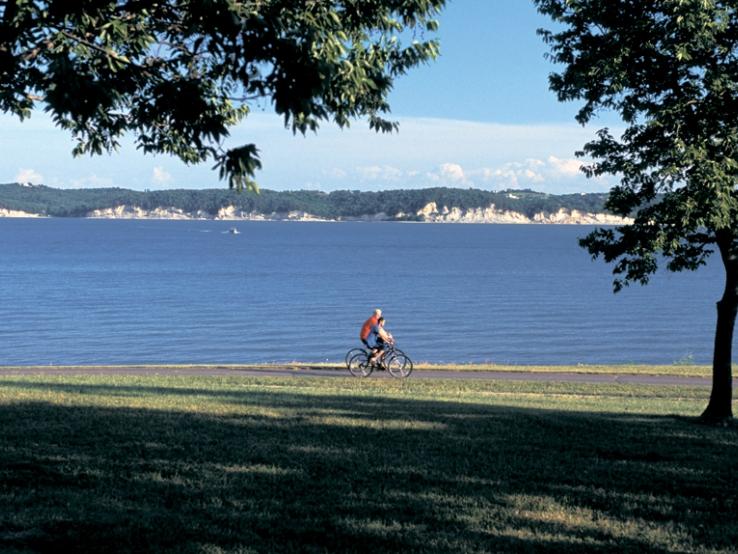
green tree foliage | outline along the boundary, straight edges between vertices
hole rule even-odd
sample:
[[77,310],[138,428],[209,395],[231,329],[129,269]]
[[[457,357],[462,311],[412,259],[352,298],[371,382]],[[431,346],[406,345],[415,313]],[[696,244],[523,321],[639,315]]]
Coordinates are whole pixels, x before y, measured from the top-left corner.
[[738,302],[738,180],[738,2],[734,0],[535,0],[538,9],[556,22],[556,31],[539,31],[550,47],[552,61],[564,67],[549,80],[561,101],[584,100],[576,119],[586,124],[601,110],[616,110],[627,126],[620,138],[603,129],[580,153],[596,161],[585,170],[590,176],[613,174],[621,176],[620,184],[612,189],[607,206],[613,213],[635,216],[634,226],[598,230],[581,241],[592,255],[614,263],[615,290],[632,282],[647,283],[662,258],[670,271],[694,270],[703,265],[714,251],[719,252],[726,274],[725,292],[718,305],[718,320],[715,341],[712,396],[703,417],[718,419],[732,417],[732,340]]
[[76,0],[0,1],[0,110],[26,119],[38,102],[43,104],[58,126],[69,131],[76,140],[75,154],[95,154],[115,150],[123,133],[131,133],[141,151],[176,155],[188,164],[211,160],[232,189],[257,188],[252,178],[261,165],[255,144],[225,148],[229,128],[241,121],[254,103],[269,104],[293,132],[316,131],[320,123],[329,120],[346,127],[353,118],[366,117],[371,128],[388,133],[397,125],[385,118],[389,111],[387,96],[397,76],[437,56],[437,42],[424,37],[438,28],[434,18],[446,0]]

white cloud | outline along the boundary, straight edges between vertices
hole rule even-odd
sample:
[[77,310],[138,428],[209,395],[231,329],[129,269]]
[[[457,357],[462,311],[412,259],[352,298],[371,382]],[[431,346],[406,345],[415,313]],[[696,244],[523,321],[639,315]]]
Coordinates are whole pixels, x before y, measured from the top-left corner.
[[516,164],[506,164],[505,166],[493,169],[485,168],[481,171],[484,180],[491,184],[493,188],[521,188],[520,181],[520,177],[525,174],[513,166]]
[[524,169],[523,175],[526,179],[532,182],[542,182],[545,180],[543,176],[536,172],[530,169],[526,169],[525,171]]
[[581,174],[581,168],[583,164],[580,160],[572,159],[561,159],[552,155],[547,158],[548,165],[552,173],[567,177],[573,177]]
[[42,184],[44,180],[43,176],[38,172],[33,169],[23,168],[16,174],[15,181],[21,183]]
[[461,165],[454,163],[443,163],[440,167],[440,177],[446,180],[456,183],[464,183],[466,180],[466,176],[464,170]]
[[391,181],[399,181],[405,173],[399,168],[387,165],[373,165],[371,166],[361,166],[356,168],[356,172],[362,179],[372,181],[376,180]]
[[483,168],[476,170],[470,171],[470,175],[476,179],[479,179],[489,187],[498,189],[505,188],[524,188],[530,186],[534,183],[544,183],[545,177],[537,170],[541,167],[537,160],[533,159],[529,159],[524,162],[510,162],[494,168]]
[[151,179],[155,185],[161,186],[169,184],[172,180],[172,175],[161,166],[154,166]]
[[[561,158],[552,155],[541,158],[527,158],[520,161],[505,162],[495,166],[479,167],[469,166],[454,162],[445,162],[440,164],[433,170],[422,170],[415,168],[400,169],[396,167],[379,165],[358,167],[353,173],[362,180],[376,182],[383,186],[401,186],[409,188],[427,186],[468,186],[498,190],[510,188],[531,188],[551,192],[565,192],[575,187],[585,189],[588,185],[584,176],[578,169],[583,164],[578,160]],[[590,188],[601,188],[602,183],[598,186]]]
[[581,172],[582,161],[574,159],[565,159],[550,155],[544,159],[534,158],[528,158],[523,161],[517,161],[504,163],[496,167],[486,167],[468,172],[470,177],[478,178],[494,188],[526,188],[535,186],[545,189],[558,189],[562,187],[576,188],[581,190],[588,186],[587,180]]
[[441,175],[435,172],[427,172],[425,175],[426,180],[431,183],[436,184],[440,182],[441,180]]
[[269,114],[254,113],[232,133],[232,142],[255,142],[260,149],[264,169],[255,176],[263,188],[301,188],[305,182],[320,180],[328,190],[339,188],[375,189],[403,187],[412,188],[435,185],[495,188],[513,186],[543,188],[551,183],[553,192],[575,192],[591,190],[594,185],[575,172],[577,162],[572,163],[573,153],[594,137],[595,130],[574,124],[502,124],[442,119],[399,117],[399,132],[386,135],[373,133],[361,120],[343,131],[330,125],[323,126],[316,135],[294,136],[284,130],[281,120]]
[[[374,134],[362,120],[343,130],[325,124],[316,135],[294,136],[284,129],[283,120],[272,114],[253,113],[243,124],[233,129],[226,148],[253,141],[259,148],[264,168],[254,176],[261,187],[275,190],[298,189],[320,183],[326,191],[341,188],[373,190],[435,186],[468,186],[497,190],[508,188],[530,188],[555,193],[604,190],[607,182],[587,178],[578,170],[584,161],[574,159],[574,152],[593,139],[596,130],[573,124],[502,124],[441,119],[399,117],[400,132],[387,135]],[[143,156],[130,139],[124,140],[121,150],[110,156],[71,158],[69,136],[56,128],[45,112],[35,112],[31,125],[16,123],[0,113],[0,152],[0,182],[9,181],[18,172],[17,180],[43,181],[54,186],[118,186],[142,189],[153,186],[171,187],[173,183],[188,188],[225,187],[209,163],[188,166],[169,156]],[[38,144],[42,141],[46,150],[43,158],[37,155]]]

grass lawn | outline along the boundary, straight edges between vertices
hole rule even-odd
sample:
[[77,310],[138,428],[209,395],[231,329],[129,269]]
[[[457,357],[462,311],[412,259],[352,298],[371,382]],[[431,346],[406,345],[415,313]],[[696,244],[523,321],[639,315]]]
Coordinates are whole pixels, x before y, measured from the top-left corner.
[[0,552],[430,552],[738,552],[738,427],[714,428],[697,424],[695,418],[706,404],[709,388],[529,382],[312,378],[59,376],[0,376]]

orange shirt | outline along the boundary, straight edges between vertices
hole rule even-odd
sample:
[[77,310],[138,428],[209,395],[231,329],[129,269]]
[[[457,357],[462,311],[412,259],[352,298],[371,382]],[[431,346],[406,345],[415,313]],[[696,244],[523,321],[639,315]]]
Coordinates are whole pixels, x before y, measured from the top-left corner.
[[366,340],[370,333],[373,326],[377,325],[379,317],[373,314],[370,318],[365,321],[361,329],[359,336],[361,340]]

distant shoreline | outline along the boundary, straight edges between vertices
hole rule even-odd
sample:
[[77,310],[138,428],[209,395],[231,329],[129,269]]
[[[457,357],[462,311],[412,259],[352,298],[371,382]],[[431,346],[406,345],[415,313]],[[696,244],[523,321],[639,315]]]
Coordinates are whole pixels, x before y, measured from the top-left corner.
[[401,189],[375,192],[352,190],[330,191],[272,191],[262,188],[258,194],[243,194],[221,189],[137,191],[117,188],[97,189],[56,189],[40,185],[11,183],[0,186],[0,217],[71,217],[105,219],[208,220],[239,221],[372,222],[377,221],[437,223],[524,224],[571,224],[618,225],[632,223],[631,219],[614,215],[607,212],[607,195],[603,193],[551,194],[527,190],[494,191],[440,187],[424,189]]
[[580,213],[575,210],[571,212],[562,210],[553,215],[530,218],[516,212],[506,212],[500,215],[469,214],[448,216],[448,214],[434,213],[427,214],[417,219],[408,219],[388,216],[380,214],[374,216],[334,218],[323,218],[306,213],[268,214],[250,214],[239,216],[218,216],[206,217],[172,211],[159,210],[147,211],[132,209],[115,210],[111,213],[94,213],[82,216],[51,216],[0,208],[0,219],[80,219],[103,220],[146,220],[169,221],[218,221],[235,223],[240,222],[298,222],[331,223],[359,222],[368,223],[398,222],[403,223],[472,224],[554,225],[628,225],[632,220],[602,213]]

